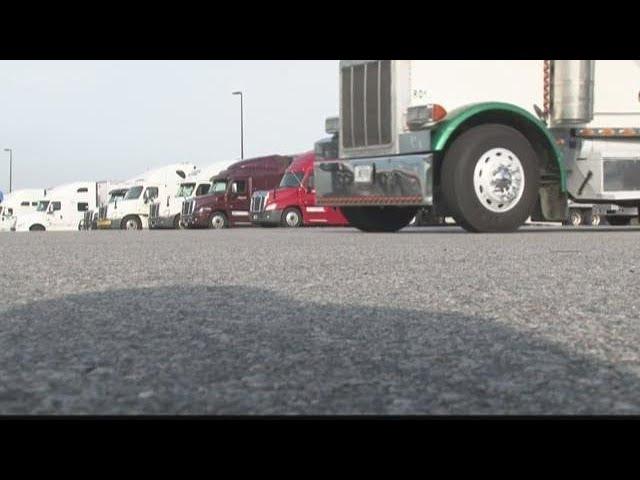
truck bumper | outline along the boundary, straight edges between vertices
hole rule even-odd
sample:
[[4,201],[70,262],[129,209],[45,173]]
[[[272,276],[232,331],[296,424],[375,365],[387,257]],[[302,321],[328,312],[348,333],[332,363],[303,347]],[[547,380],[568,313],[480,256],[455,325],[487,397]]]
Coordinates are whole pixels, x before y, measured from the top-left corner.
[[185,228],[208,228],[208,218],[204,218],[198,215],[181,215],[181,221]]
[[433,153],[345,159],[317,163],[314,170],[317,201],[317,205],[336,206],[381,206],[385,205],[402,206],[430,206],[433,202]]
[[112,221],[108,219],[97,220],[97,228],[100,229],[111,229]]
[[173,228],[173,221],[174,217],[164,217],[149,217],[149,228],[152,229]]
[[251,221],[254,225],[279,225],[281,221],[282,215],[283,210],[272,210],[270,211],[265,211],[258,213],[250,213],[250,217]]

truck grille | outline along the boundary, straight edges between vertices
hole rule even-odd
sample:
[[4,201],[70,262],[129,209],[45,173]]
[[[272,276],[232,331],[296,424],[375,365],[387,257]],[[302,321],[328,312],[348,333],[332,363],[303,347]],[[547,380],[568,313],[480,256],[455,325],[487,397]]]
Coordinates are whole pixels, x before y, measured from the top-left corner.
[[259,213],[263,212],[266,205],[267,196],[267,192],[255,192],[251,200],[250,209],[250,213]]
[[89,210],[84,213],[83,226],[85,230],[86,230],[90,229],[94,219],[94,211],[90,210]]
[[183,201],[182,210],[182,215],[190,215],[193,213],[194,209],[195,202],[194,199],[189,199],[191,200],[187,200]]
[[341,68],[341,136],[344,148],[359,148],[378,145],[386,145],[391,143],[392,120],[391,109],[391,60],[380,60],[382,61],[350,62]]
[[155,219],[159,217],[159,213],[160,205],[159,203],[154,203],[150,205],[149,219],[150,218],[151,218]]

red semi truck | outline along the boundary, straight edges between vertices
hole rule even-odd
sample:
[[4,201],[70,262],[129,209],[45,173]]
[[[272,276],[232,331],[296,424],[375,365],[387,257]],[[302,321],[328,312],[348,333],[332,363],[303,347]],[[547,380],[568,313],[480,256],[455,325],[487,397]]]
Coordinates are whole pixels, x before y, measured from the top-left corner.
[[311,151],[297,157],[286,171],[278,187],[268,191],[257,191],[253,194],[250,213],[252,223],[261,226],[273,226],[296,227],[314,225],[330,225],[341,226],[349,224],[338,208],[316,206],[316,194],[314,184],[314,164],[317,156],[315,152]]
[[275,188],[280,182],[283,175],[293,160],[292,156],[273,155],[245,160],[233,164],[211,179],[212,183],[208,194],[185,201],[182,208],[181,221],[186,228],[211,228],[218,229],[251,224],[249,211],[252,194],[257,190],[266,190]]

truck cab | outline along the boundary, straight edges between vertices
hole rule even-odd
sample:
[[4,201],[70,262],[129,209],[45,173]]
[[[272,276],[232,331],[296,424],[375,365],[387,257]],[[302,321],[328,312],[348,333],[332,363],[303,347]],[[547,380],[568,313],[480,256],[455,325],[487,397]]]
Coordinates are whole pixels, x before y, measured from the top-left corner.
[[193,164],[183,163],[181,164],[174,164],[145,172],[139,177],[132,179],[127,182],[130,186],[122,200],[117,200],[107,208],[107,217],[110,229],[139,230],[149,227],[150,208],[157,199],[165,197],[175,192],[181,182],[186,178],[187,174],[196,168]]
[[[283,176],[279,184],[275,189],[267,191],[255,191],[252,197],[250,213],[252,224],[262,226],[272,226],[295,227],[315,225],[332,225],[341,226],[348,225],[348,222],[337,208],[318,206],[316,202],[316,195],[314,183],[314,164],[318,155],[315,150],[296,157]],[[318,142],[316,150],[321,150],[326,142]]]
[[51,189],[47,191],[47,199],[39,201],[35,212],[18,217],[15,226],[15,231],[21,232],[30,231],[73,231],[81,228],[84,217],[86,211],[96,207],[96,182],[76,182]]
[[208,194],[185,202],[181,221],[188,228],[208,228],[219,229],[240,226],[251,226],[250,213],[250,207],[251,197],[254,191],[275,188],[280,182],[282,176],[293,160],[291,156],[272,155],[237,162],[210,179],[212,184]]

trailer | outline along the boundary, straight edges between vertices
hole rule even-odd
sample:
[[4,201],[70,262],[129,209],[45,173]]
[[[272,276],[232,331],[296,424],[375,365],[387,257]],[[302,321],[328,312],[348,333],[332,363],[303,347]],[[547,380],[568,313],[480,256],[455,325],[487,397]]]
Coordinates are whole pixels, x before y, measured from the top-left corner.
[[409,224],[420,208],[429,208],[433,215],[452,218],[470,232],[509,232],[518,229],[526,220],[563,222],[569,215],[569,204],[617,205],[624,208],[637,208],[640,203],[640,60],[421,61],[415,60],[343,60],[339,64],[340,118],[340,159],[318,162],[315,173],[318,205],[339,207],[352,225],[367,232],[396,232]]

